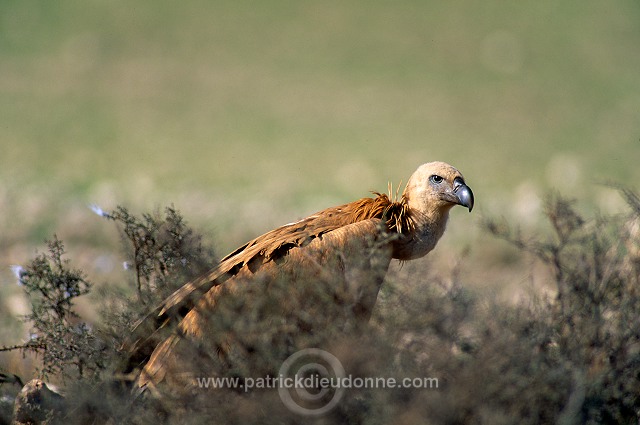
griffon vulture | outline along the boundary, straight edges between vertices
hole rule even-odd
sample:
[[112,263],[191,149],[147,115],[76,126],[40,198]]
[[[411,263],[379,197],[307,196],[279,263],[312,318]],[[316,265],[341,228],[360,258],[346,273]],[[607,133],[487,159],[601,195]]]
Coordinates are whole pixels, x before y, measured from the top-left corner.
[[266,233],[240,247],[222,259],[218,265],[205,275],[185,285],[172,294],[155,312],[157,319],[176,317],[178,311],[182,311],[177,329],[167,338],[155,347],[137,380],[138,388],[156,388],[160,382],[176,382],[173,375],[185,374],[184,365],[190,361],[180,360],[186,340],[192,343],[209,338],[211,331],[211,314],[223,293],[236,292],[237,288],[253,285],[253,293],[267,293],[271,282],[284,275],[288,278],[287,282],[297,290],[305,282],[324,273],[331,276],[333,284],[340,286],[341,300],[351,311],[355,321],[368,320],[376,302],[377,294],[392,258],[404,261],[423,257],[434,248],[445,230],[450,209],[457,204],[473,210],[474,198],[461,173],[451,165],[441,162],[431,162],[420,166],[410,178],[400,199],[393,200],[385,194],[375,193],[375,197],[361,199],[351,203],[326,209],[293,223],[284,225]]

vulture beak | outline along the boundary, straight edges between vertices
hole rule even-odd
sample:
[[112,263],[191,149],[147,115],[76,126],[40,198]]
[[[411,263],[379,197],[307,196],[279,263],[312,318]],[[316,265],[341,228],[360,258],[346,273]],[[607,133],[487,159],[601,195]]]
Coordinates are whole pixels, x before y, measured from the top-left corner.
[[453,194],[455,195],[456,203],[459,205],[467,207],[470,213],[472,211],[474,203],[474,198],[472,190],[468,187],[460,177],[454,178],[454,187]]

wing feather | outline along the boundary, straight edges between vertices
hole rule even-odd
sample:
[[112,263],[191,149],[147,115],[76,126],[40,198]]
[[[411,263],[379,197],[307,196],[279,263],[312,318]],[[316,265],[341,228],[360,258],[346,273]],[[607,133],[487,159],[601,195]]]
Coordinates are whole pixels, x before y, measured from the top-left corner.
[[294,223],[287,224],[266,233],[246,243],[222,259],[218,265],[202,277],[186,284],[177,290],[164,301],[158,314],[162,316],[178,309],[191,298],[196,297],[205,293],[214,286],[222,283],[239,272],[243,267],[252,264],[252,271],[256,271],[260,266],[266,263],[277,260],[285,256],[291,248],[304,246],[322,235],[347,225],[372,218],[382,218],[385,211],[393,204],[385,194],[377,194],[377,198],[364,198],[351,203],[323,210]]

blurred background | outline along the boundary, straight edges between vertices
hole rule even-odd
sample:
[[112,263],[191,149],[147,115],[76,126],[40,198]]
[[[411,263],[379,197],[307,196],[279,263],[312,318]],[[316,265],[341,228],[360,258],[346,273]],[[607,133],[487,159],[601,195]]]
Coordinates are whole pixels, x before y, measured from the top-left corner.
[[424,264],[447,271],[460,264],[462,281],[498,292],[530,284],[534,265],[482,231],[480,217],[503,218],[536,234],[544,231],[543,198],[553,190],[577,200],[582,210],[612,214],[625,208],[619,194],[601,183],[614,181],[640,189],[640,3],[631,0],[506,2],[502,1],[261,1],[71,1],[1,0],[0,5],[0,147],[0,345],[23,341],[26,335],[16,318],[28,308],[9,266],[28,263],[55,232],[66,244],[69,256],[96,284],[113,283],[112,273],[122,273],[119,236],[113,225],[90,212],[94,203],[108,212],[120,204],[139,214],[173,204],[221,256],[258,234],[326,207],[347,202],[404,182],[423,161],[444,160],[460,168],[476,195],[476,209],[470,215],[461,208],[454,210],[446,236]]

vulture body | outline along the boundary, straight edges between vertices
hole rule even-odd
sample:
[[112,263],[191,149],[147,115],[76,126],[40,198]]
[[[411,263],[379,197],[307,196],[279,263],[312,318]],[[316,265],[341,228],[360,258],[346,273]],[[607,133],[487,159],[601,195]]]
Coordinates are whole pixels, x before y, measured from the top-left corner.
[[[444,232],[450,209],[456,205],[463,205],[471,211],[474,201],[472,192],[457,169],[443,162],[432,162],[420,166],[410,179],[400,199],[394,200],[383,194],[324,210],[293,223],[287,224],[264,234],[240,247],[222,259],[218,265],[205,275],[184,285],[168,298],[152,314],[158,323],[179,316],[179,323],[175,331],[155,347],[137,379],[137,387],[155,389],[162,383],[175,386],[185,385],[184,375],[190,375],[193,382],[193,370],[185,360],[195,355],[216,357],[203,352],[201,342],[216,338],[216,324],[213,314],[225,295],[247,290],[266,297],[275,281],[284,278],[292,291],[281,301],[283,310],[301,308],[298,300],[306,298],[304,284],[326,276],[331,278],[330,300],[347,305],[354,322],[367,321],[375,305],[377,295],[391,260],[396,259],[404,261],[422,257],[432,250]],[[219,355],[224,352],[232,336],[219,336],[214,345]],[[331,314],[315,304],[314,315]],[[139,339],[133,346],[134,350],[141,345]]]

